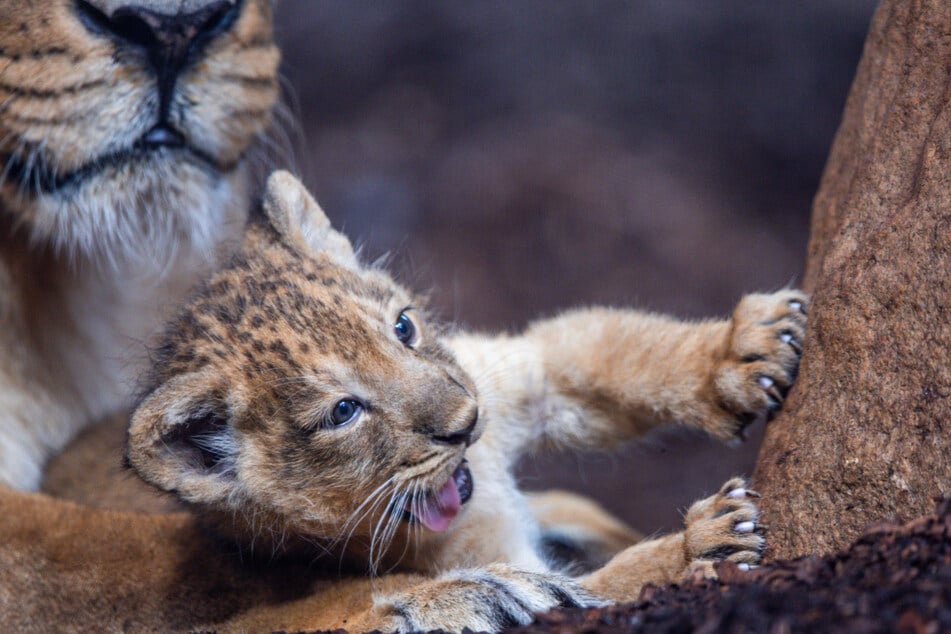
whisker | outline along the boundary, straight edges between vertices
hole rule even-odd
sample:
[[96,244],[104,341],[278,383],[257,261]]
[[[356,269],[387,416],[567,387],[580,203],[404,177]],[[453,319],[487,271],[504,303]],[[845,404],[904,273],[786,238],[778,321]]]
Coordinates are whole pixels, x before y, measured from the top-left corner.
[[[341,537],[351,523],[350,534],[352,533],[367,514],[372,509],[372,501],[380,496],[384,493],[384,489],[394,481],[394,475],[375,489],[364,501],[356,510],[351,513],[347,521],[342,525],[340,534]],[[361,510],[369,504],[371,504],[369,508],[361,514]],[[334,544],[340,539],[338,535],[338,539],[331,543]]]
[[[418,521],[408,522],[406,528],[406,536],[402,552],[388,572],[396,568],[402,561],[410,550],[412,544],[415,553],[418,549]],[[408,493],[404,508],[414,509],[419,486],[419,480],[414,480]],[[414,534],[417,538],[414,543]]]
[[377,564],[376,560],[378,555],[377,540],[381,529],[384,525],[391,507],[392,508],[396,491],[394,491],[390,496],[388,503],[384,509],[371,535],[369,558],[369,573],[371,577],[377,577]]
[[[390,526],[386,534],[387,538],[387,550],[389,549],[398,533],[403,514],[401,513],[398,514],[394,513],[391,518]],[[405,540],[403,551],[394,562],[384,573],[388,573],[395,569],[405,556],[409,545],[409,539]],[[409,491],[404,491],[401,496],[399,508],[404,508],[409,498]]]
[[[340,566],[342,567],[344,557],[347,551],[347,547],[356,529],[365,518],[374,514],[379,506],[387,500],[385,487],[391,486],[394,478],[390,478],[374,491],[355,512],[351,514],[351,519],[345,524],[337,538],[330,545],[334,549],[346,532],[342,547],[337,551],[341,553]],[[369,505],[358,517],[359,509],[369,504]],[[347,524],[351,524],[349,531],[346,528]],[[371,536],[371,549],[372,547],[372,534]]]

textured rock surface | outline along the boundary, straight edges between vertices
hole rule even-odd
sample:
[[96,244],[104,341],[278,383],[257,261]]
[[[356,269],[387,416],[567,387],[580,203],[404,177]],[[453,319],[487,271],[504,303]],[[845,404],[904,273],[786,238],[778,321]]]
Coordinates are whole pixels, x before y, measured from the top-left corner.
[[764,495],[765,522],[771,526],[772,556],[778,558],[837,550],[854,539],[869,522],[886,518],[908,519],[929,511],[936,498],[951,495],[951,59],[951,4],[945,0],[885,0],[877,11],[814,207],[805,287],[814,293],[806,346],[798,382],[783,413],[768,428],[753,480]]

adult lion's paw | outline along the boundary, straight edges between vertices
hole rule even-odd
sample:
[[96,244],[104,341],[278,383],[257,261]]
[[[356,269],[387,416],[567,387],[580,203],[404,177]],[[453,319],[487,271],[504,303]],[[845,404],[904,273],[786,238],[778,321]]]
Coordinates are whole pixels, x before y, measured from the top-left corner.
[[375,609],[388,617],[387,624],[400,631],[426,631],[436,629],[460,631],[466,628],[477,631],[497,632],[506,627],[529,624],[536,612],[544,612],[556,607],[577,607],[601,604],[570,579],[561,575],[529,572],[504,564],[494,564],[484,568],[460,569],[450,571],[431,581],[423,583],[403,593],[378,600]]
[[685,519],[685,547],[689,574],[701,570],[708,576],[712,576],[712,564],[717,561],[729,560],[736,562],[742,569],[759,563],[765,546],[765,527],[758,523],[758,510],[753,500],[760,495],[748,489],[746,481],[741,478],[733,478],[725,484],[717,494],[694,503],[687,512]]
[[714,370],[713,383],[721,406],[733,415],[733,424],[713,431],[721,437],[728,438],[739,433],[760,415],[773,416],[780,408],[797,374],[805,332],[808,297],[798,290],[786,290],[775,293],[746,295],[738,304],[732,316],[732,324],[725,357]]

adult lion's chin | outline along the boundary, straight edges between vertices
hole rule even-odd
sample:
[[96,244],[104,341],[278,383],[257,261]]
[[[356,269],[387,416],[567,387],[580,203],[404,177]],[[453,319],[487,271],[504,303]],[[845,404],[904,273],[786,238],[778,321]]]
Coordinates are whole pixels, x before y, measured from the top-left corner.
[[248,196],[246,166],[242,163],[220,166],[212,158],[183,147],[119,153],[69,173],[28,180],[8,178],[0,192],[0,207],[15,211],[14,222],[26,230],[34,244],[48,246],[72,259],[83,258],[113,265],[121,265],[136,261],[155,266],[169,265],[181,257],[215,258],[219,246],[231,236],[238,237],[246,217]]

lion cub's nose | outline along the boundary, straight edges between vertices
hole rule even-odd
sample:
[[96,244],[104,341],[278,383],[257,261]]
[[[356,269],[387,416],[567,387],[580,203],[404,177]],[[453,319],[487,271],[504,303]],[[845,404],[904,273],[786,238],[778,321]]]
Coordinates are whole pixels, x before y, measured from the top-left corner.
[[472,435],[478,422],[479,411],[477,407],[473,407],[472,411],[467,420],[466,426],[461,429],[451,431],[440,434],[433,434],[432,437],[435,441],[448,444],[460,444],[465,443],[467,446],[471,444]]

